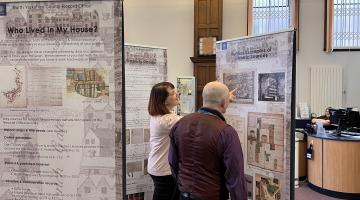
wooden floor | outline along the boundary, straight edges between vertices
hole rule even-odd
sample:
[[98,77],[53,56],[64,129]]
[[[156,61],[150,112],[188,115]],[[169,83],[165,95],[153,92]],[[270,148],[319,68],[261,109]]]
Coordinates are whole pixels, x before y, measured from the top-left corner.
[[324,195],[321,194],[316,192],[310,188],[308,187],[307,183],[301,183],[299,188],[296,188],[295,191],[295,200],[336,200],[339,198],[335,198]]

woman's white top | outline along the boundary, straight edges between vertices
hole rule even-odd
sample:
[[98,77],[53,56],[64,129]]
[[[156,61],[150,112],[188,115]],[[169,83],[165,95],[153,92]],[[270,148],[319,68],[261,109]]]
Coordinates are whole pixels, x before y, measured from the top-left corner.
[[171,175],[171,171],[170,166],[168,160],[168,154],[170,143],[170,139],[169,135],[171,129],[174,125],[181,117],[173,113],[169,113],[171,114],[167,114],[160,116],[150,116],[150,151],[148,161],[148,173],[155,176],[162,176]]

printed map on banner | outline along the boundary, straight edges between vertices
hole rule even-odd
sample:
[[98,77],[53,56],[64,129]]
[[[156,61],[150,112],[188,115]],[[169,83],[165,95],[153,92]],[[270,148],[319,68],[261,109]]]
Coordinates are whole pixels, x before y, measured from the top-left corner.
[[284,166],[283,168],[284,153],[284,118],[282,114],[255,113],[249,113],[248,116],[247,153],[248,163],[255,166],[270,170],[283,172]]
[[153,185],[152,178],[148,175],[147,170],[148,157],[150,150],[149,142],[150,138],[149,124],[150,118],[147,107],[152,86],[167,79],[167,53],[166,49],[129,45],[125,45],[125,62],[126,100],[126,154],[126,165],[127,197],[128,199],[145,200],[152,199]]
[[27,102],[26,101],[26,74],[25,67],[17,66],[5,66],[1,68],[0,69],[0,74],[8,75],[3,77],[0,80],[0,108],[17,108],[26,107]]
[[100,1],[54,1],[48,2],[12,1],[0,4],[0,8],[4,12],[0,18],[0,138],[0,199],[43,200],[55,199],[70,200],[115,199],[122,195],[121,170],[121,157],[120,141],[115,142],[122,129],[120,110],[123,101],[119,97],[121,90],[122,42],[121,37],[122,8],[119,2],[110,0]]

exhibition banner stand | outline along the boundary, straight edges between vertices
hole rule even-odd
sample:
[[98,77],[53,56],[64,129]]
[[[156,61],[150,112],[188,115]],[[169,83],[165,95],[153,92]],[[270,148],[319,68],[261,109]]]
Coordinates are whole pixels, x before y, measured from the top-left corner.
[[151,200],[153,195],[153,182],[147,171],[147,167],[150,148],[150,130],[149,128],[150,116],[148,112],[148,105],[151,89],[156,84],[167,80],[167,48],[153,47],[139,45],[125,44],[125,83],[126,87],[125,91],[126,101],[126,130],[125,134],[126,148],[126,172],[125,176],[126,180],[126,198],[129,200]]
[[123,157],[121,136],[123,127],[123,72],[122,68],[123,48],[123,40],[122,1],[107,0],[97,1],[13,1],[1,1],[0,6],[0,135],[0,199],[5,200],[61,200],[77,200],[122,199],[124,194],[122,180],[122,163]]
[[245,170],[249,199],[260,200],[265,199],[269,200],[288,199],[294,198],[293,191],[293,161],[294,136],[295,92],[295,39],[294,30],[229,40],[217,42],[217,65],[216,72],[218,80],[226,84],[230,90],[235,90],[235,101],[229,105],[225,117],[228,123],[236,129],[240,139],[245,161]]

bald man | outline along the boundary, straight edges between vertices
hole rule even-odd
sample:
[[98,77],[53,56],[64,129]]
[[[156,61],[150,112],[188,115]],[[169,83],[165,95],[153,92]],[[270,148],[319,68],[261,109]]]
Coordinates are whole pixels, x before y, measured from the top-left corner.
[[173,175],[177,180],[177,184],[180,191],[180,200],[222,200],[229,199],[229,193],[232,200],[247,200],[246,186],[244,174],[244,163],[242,150],[238,135],[234,128],[227,124],[222,114],[226,112],[230,99],[234,97],[225,84],[216,81],[206,84],[203,90],[203,107],[195,113],[185,116],[175,124],[170,133],[170,138],[169,161]]

